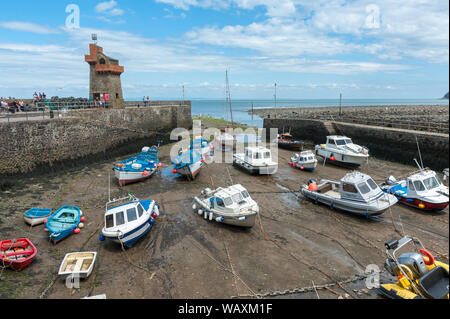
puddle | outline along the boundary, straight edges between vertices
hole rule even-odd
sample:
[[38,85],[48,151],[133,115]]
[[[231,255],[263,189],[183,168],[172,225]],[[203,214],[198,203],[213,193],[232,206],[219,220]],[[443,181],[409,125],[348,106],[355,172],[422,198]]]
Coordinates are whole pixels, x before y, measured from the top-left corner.
[[283,200],[286,205],[290,208],[296,210],[300,210],[301,206],[299,203],[299,198],[294,194],[287,188],[277,183],[275,185],[280,189],[284,191],[286,191],[286,193],[282,194],[280,194],[280,196]]

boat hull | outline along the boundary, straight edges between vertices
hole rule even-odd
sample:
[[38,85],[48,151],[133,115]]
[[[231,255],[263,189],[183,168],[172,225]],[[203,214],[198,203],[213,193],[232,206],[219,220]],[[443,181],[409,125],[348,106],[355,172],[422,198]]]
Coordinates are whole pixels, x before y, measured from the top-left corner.
[[36,226],[44,223],[46,219],[48,219],[51,215],[50,213],[50,215],[43,217],[39,217],[33,218],[25,216],[24,217],[24,221],[31,226]]
[[315,202],[316,204],[321,203],[328,206],[333,209],[337,209],[343,211],[356,215],[363,217],[368,218],[381,215],[388,209],[392,206],[387,202],[382,206],[363,203],[360,204],[356,202],[339,199],[315,192],[310,191],[305,188],[301,188],[300,191],[306,198]]
[[[329,163],[340,166],[351,167],[358,167],[366,163],[368,159],[368,156],[360,156],[343,154],[336,151],[329,151],[322,149],[316,149],[316,155],[317,155],[325,159],[327,163]],[[334,155],[335,159],[331,160],[331,155]]]
[[198,174],[203,166],[203,163],[201,162],[197,162],[195,163],[186,165],[181,168],[177,169],[177,173],[178,173],[181,175],[191,179],[195,179]]
[[[81,217],[83,214],[79,208],[75,207],[71,207],[67,206],[62,208],[54,213],[48,220],[46,225],[46,229],[49,233],[49,237],[51,241],[55,244],[59,243],[59,242],[73,234],[78,227]],[[70,226],[63,230],[59,230],[54,228],[54,217],[58,215],[58,212],[62,209],[68,209],[76,212],[77,216]],[[55,222],[58,223],[58,221]]]
[[12,241],[2,241],[1,244],[2,249],[0,251],[0,261],[3,266],[14,270],[19,271],[31,264],[37,254],[37,250],[35,246],[27,239],[20,239],[15,242],[25,245],[25,251],[30,251],[32,254],[27,254],[26,258],[19,260],[13,258],[15,257],[5,258],[4,253],[7,254],[5,247],[9,245],[14,244]]
[[221,214],[221,213],[214,210],[210,210],[200,201],[197,199],[194,201],[201,207],[198,209],[196,209],[193,211],[200,215],[206,220],[213,221],[224,224],[246,228],[250,228],[254,226],[256,221],[256,212],[247,212],[239,214],[239,213],[232,216],[228,215]]
[[283,149],[295,151],[302,151],[303,149],[303,144],[301,143],[290,143],[278,142],[278,147]]
[[151,216],[147,221],[142,224],[134,229],[120,236],[107,234],[108,233],[103,232],[104,239],[110,240],[116,243],[121,244],[128,248],[132,247],[137,241],[148,233],[152,227],[155,221]]
[[[119,182],[119,185],[122,186],[133,183],[142,181],[149,178],[156,172],[156,167],[154,170],[148,171],[142,170],[144,171],[122,171],[115,169],[115,175]],[[149,174],[147,175],[143,175],[145,171]]]
[[[434,203],[428,202],[427,201],[415,198],[409,198],[393,194],[395,196],[396,196],[400,203],[412,207],[422,210],[427,211],[441,211],[448,207],[449,203],[449,202],[438,203]],[[423,208],[421,207],[423,204]]]
[[294,168],[299,170],[312,172],[315,171],[315,170],[317,166],[317,162],[313,163],[305,163],[301,164],[297,163],[294,162],[291,166]]
[[276,173],[278,169],[278,164],[274,164],[261,166],[255,166],[245,161],[240,159],[235,156],[233,159],[233,164],[236,168],[237,167],[246,171],[252,175],[271,175]]

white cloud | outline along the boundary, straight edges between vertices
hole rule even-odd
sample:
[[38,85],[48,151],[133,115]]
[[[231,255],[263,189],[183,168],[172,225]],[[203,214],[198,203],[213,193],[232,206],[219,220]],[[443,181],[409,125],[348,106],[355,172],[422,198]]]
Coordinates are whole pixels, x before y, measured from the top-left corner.
[[16,21],[10,21],[8,22],[0,22],[0,27],[16,31],[21,31],[34,33],[39,34],[56,34],[61,32],[57,29],[50,27],[28,22]]
[[118,7],[118,3],[116,1],[112,0],[110,1],[102,2],[98,4],[95,8],[95,11],[99,13],[103,13],[112,16],[120,16],[124,14],[124,10]]

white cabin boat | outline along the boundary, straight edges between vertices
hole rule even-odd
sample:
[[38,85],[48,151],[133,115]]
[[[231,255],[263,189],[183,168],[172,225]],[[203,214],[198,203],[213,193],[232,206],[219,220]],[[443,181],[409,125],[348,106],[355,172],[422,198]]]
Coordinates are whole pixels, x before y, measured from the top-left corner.
[[327,161],[336,164],[341,164],[351,166],[359,166],[367,162],[369,155],[369,150],[366,148],[353,143],[351,139],[345,136],[328,136],[326,144],[316,145],[315,149],[316,155],[323,157]]
[[97,252],[75,252],[66,254],[64,259],[60,266],[58,274],[60,276],[66,277],[71,276],[78,276],[78,278],[85,278],[89,277],[93,270],[97,255]]
[[269,149],[262,147],[245,147],[245,153],[237,154],[233,154],[233,164],[247,171],[251,174],[260,175],[270,175],[276,173],[278,169],[278,163],[273,160],[271,151]]
[[234,147],[236,141],[234,136],[226,132],[221,132],[221,134],[215,137],[215,142],[216,146],[222,150],[232,150]]
[[[100,241],[108,239],[121,244],[126,247],[130,247],[139,239],[149,232],[155,222],[155,220],[159,215],[159,207],[154,200],[147,200],[141,201],[130,194],[130,197],[118,199],[110,201],[106,204],[105,223],[100,236]],[[125,204],[120,205],[119,203],[125,201]]]
[[290,165],[295,168],[302,170],[310,171],[314,171],[317,166],[318,161],[317,160],[314,153],[312,151],[308,150],[304,151],[299,154],[294,154],[294,155],[291,159]]
[[385,192],[392,194],[403,204],[428,211],[440,211],[446,208],[449,204],[449,188],[443,184],[435,172],[429,169],[421,169],[421,170],[413,173],[404,179],[398,181],[392,176],[388,177],[382,187]]
[[208,220],[231,225],[245,227],[253,227],[255,223],[256,215],[259,211],[259,206],[250,196],[246,189],[242,185],[238,184],[225,188],[219,188],[215,190],[212,190],[208,188],[203,190],[200,197],[195,197],[192,209],[207,220]]
[[337,209],[363,216],[367,218],[381,214],[390,207],[397,203],[396,197],[392,195],[384,193],[371,177],[365,174],[358,172],[352,172],[345,175],[340,181],[321,180],[318,186],[312,179],[307,185],[303,185],[299,190],[305,197],[318,203],[322,203],[329,206],[333,209]]

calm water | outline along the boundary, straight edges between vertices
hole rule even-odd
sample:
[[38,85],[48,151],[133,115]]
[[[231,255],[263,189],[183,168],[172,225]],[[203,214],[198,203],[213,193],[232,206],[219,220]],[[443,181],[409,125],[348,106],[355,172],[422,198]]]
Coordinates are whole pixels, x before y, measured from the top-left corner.
[[[234,121],[258,127],[262,127],[263,123],[262,119],[255,115],[252,120],[252,116],[248,114],[248,110],[251,109],[253,102],[254,108],[268,108],[275,107],[275,102],[272,100],[236,100],[232,101],[233,117]],[[342,102],[342,106],[369,106],[408,105],[449,105],[449,100],[431,99],[347,99]],[[217,118],[222,118],[227,119],[226,104],[225,100],[192,100],[192,115],[205,115]],[[307,100],[277,100],[277,107],[283,108],[288,107],[310,107],[339,106],[339,100],[331,99],[309,99]],[[229,114],[228,119],[230,120]]]

